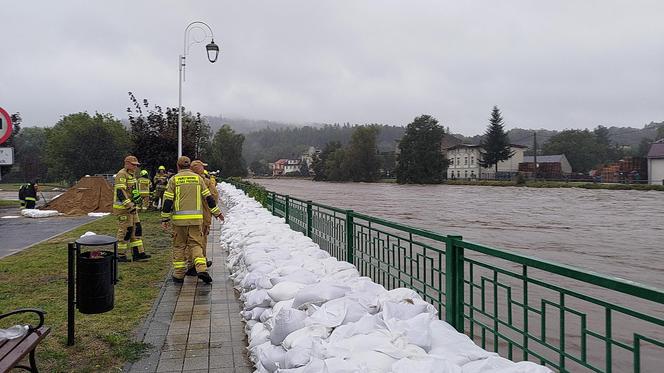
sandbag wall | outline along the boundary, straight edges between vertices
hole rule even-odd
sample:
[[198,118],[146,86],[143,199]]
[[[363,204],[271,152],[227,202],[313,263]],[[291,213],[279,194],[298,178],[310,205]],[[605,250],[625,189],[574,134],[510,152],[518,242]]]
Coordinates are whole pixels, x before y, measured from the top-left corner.
[[367,277],[361,277],[353,265],[333,258],[309,238],[290,229],[283,219],[272,215],[258,203],[230,184],[220,183],[219,188],[226,219],[221,232],[221,243],[229,252],[227,264],[244,308],[240,315],[246,321],[249,355],[258,372],[308,373],[333,372],[387,372],[404,373],[423,372],[479,373],[483,372],[520,373],[538,373],[551,372],[548,368],[528,362],[515,363],[477,346],[466,335],[459,333],[447,323],[438,319],[435,308],[410,289],[400,288],[388,291]]

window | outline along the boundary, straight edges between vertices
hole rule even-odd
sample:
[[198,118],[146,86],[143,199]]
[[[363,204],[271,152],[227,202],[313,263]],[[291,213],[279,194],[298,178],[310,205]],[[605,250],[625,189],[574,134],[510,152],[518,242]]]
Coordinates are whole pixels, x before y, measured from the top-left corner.
[[467,180],[468,176],[468,172],[466,169],[465,173],[465,177]]
[[460,178],[460,171],[457,171],[457,178]]
[[466,157],[468,156],[464,157],[464,165],[468,165],[468,157]]
[[457,165],[461,166],[459,165],[461,165],[460,158],[461,157],[457,157],[456,160]]
[[475,165],[474,156],[471,156],[471,165],[474,166]]

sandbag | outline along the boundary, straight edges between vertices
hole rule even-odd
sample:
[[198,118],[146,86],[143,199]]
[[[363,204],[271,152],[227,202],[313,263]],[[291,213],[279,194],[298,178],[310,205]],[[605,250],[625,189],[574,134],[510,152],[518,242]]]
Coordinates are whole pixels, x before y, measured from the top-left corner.
[[305,325],[304,321],[307,316],[305,312],[291,308],[283,308],[274,316],[274,325],[270,334],[270,341],[275,345],[281,344],[288,335],[293,332],[304,327]]
[[296,294],[306,285],[300,283],[289,281],[286,281],[275,284],[272,288],[267,291],[272,300],[276,302],[293,299]]
[[346,293],[350,291],[350,287],[332,284],[328,282],[321,282],[313,284],[304,287],[295,294],[293,305],[294,308],[302,309],[312,304],[316,305],[320,305],[330,300],[343,297]]

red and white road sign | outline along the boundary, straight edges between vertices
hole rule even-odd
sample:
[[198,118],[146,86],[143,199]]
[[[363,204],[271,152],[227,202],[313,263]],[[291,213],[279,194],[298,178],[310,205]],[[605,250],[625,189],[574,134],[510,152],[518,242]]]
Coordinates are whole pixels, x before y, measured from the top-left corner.
[[13,129],[10,115],[4,109],[0,107],[0,144],[1,144],[8,140],[11,135]]

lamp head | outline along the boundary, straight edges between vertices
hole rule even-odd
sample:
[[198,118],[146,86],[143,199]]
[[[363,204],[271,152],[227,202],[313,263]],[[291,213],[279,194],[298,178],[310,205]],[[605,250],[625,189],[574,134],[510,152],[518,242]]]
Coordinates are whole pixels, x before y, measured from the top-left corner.
[[214,39],[212,39],[211,43],[206,45],[206,48],[208,56],[208,60],[212,63],[216,62],[219,52],[219,47],[216,43],[215,45]]

